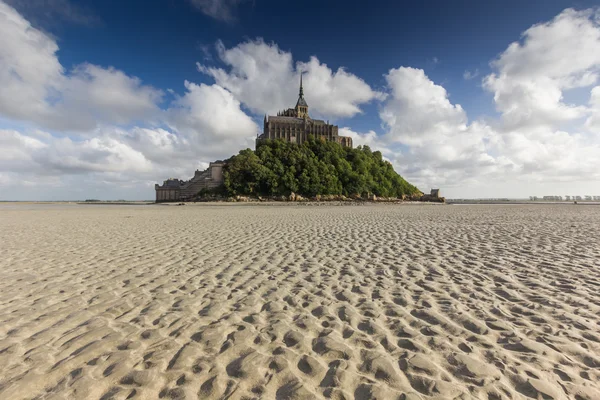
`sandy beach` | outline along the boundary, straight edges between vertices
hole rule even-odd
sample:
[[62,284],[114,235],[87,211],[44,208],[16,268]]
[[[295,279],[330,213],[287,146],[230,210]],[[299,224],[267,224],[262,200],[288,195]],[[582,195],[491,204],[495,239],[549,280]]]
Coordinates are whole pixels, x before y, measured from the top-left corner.
[[455,206],[409,205],[322,206],[202,205],[174,206],[83,206],[73,205],[0,205],[0,399],[454,399],[600,399],[600,207],[565,205],[473,205]]

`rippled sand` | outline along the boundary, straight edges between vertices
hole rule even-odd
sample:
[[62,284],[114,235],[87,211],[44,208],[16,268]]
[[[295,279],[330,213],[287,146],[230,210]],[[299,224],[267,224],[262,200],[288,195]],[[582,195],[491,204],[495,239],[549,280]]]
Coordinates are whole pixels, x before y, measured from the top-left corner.
[[410,205],[318,206],[206,205],[180,207],[164,206],[71,206],[19,206],[0,209],[0,399],[154,399],[158,398],[199,399],[349,399],[508,398],[600,399],[600,206],[416,206]]

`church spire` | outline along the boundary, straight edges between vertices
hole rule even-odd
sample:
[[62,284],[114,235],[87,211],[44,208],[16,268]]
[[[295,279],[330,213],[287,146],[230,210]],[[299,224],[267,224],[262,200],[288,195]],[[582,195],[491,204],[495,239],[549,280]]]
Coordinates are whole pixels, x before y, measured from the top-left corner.
[[299,97],[295,108],[296,114],[297,117],[302,118],[308,117],[308,106],[304,98],[303,86],[302,79],[302,71],[300,74],[300,80]]

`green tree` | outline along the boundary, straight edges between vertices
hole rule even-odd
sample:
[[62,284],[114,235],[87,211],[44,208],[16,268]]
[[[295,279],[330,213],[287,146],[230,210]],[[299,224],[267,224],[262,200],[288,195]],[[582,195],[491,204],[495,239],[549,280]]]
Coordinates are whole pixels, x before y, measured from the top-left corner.
[[360,146],[355,149],[345,148],[336,143],[310,137],[302,146],[280,140],[271,140],[260,143],[255,152],[249,149],[243,150],[237,155],[230,158],[224,170],[224,190],[230,195],[287,195],[293,192],[306,196],[325,195],[329,194],[350,196],[370,193],[378,196],[395,197],[417,193],[418,189],[409,183],[394,171],[392,165],[383,159],[381,152],[372,150],[367,146]]

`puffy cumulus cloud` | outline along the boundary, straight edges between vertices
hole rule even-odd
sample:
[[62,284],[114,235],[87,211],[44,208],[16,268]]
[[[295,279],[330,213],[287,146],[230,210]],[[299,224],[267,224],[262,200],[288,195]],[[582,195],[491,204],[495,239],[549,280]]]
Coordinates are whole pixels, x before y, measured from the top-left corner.
[[55,55],[59,48],[56,42],[40,31],[34,28],[12,8],[0,1],[0,35],[3,39],[0,43],[0,84],[2,88],[0,92],[0,112],[8,117],[20,119],[28,119],[31,115],[49,117],[49,105],[47,99],[56,94],[64,78],[63,69]]
[[428,183],[432,185],[448,185],[455,176],[451,171],[463,173],[463,178],[474,176],[476,171],[482,172],[494,165],[494,159],[487,154],[487,148],[493,133],[489,127],[481,123],[468,124],[467,115],[460,105],[451,104],[445,89],[431,81],[422,70],[402,67],[390,70],[385,77],[390,91],[390,96],[381,109],[380,116],[386,132],[380,140],[388,147],[396,151],[389,156],[401,171],[405,171],[409,178],[421,185]]
[[571,133],[559,130],[550,130],[543,127],[539,127],[534,129],[509,131],[500,133],[496,148],[497,152],[505,155],[516,167],[517,176],[511,178],[524,178],[534,181],[589,181],[600,180],[600,141],[592,136],[580,133]]
[[571,133],[549,127],[545,124],[518,129],[501,121],[493,124],[482,120],[470,122],[461,106],[451,102],[445,89],[431,81],[422,70],[411,68],[391,69],[386,76],[390,95],[379,112],[385,132],[378,136],[359,134],[358,141],[384,150],[383,153],[407,179],[422,188],[441,186],[447,188],[459,187],[463,188],[484,186],[491,182],[541,182],[600,179],[600,145],[598,136],[578,133]]
[[600,69],[600,12],[596,9],[578,11],[567,9],[550,21],[532,26],[523,33],[521,41],[512,43],[491,65],[497,71],[484,78],[484,87],[493,93],[496,106],[501,113],[506,127],[510,129],[517,129],[522,127],[551,126],[575,120],[583,117],[589,112],[584,105],[565,104],[563,97],[563,92],[570,89],[589,86],[597,82]]
[[55,56],[59,48],[54,39],[35,28],[14,9],[1,1],[0,4],[0,49],[0,113],[8,118],[35,123],[49,129],[76,131],[94,130],[99,120],[105,123],[123,124],[146,118],[158,112],[157,102],[161,100],[162,92],[149,86],[143,86],[139,80],[113,68],[104,68],[88,64],[80,65],[68,74]]
[[[199,141],[210,141],[218,137],[222,139],[239,139],[258,133],[258,127],[254,121],[241,110],[240,102],[227,90],[216,84],[210,86],[203,84],[199,85],[186,81],[185,86],[187,90],[186,94],[177,100],[171,110],[173,127],[179,131],[189,131],[191,137]],[[192,133],[203,133],[197,136]]]
[[[0,129],[0,187],[15,186],[2,192],[15,194],[16,198],[47,198],[41,189],[37,189],[36,195],[18,195],[23,188],[56,188],[63,192],[75,186],[95,190],[104,185],[113,185],[108,191],[100,191],[100,197],[116,196],[128,187],[130,198],[138,191],[147,192],[146,198],[152,198],[152,185],[159,178],[172,177],[188,178],[195,168],[206,168],[209,161],[229,156],[245,146],[251,145],[258,130],[256,123],[242,111],[240,103],[230,91],[218,85],[197,85],[186,81],[184,94],[178,97],[164,110],[157,108],[163,93],[114,68],[104,68],[90,64],[81,64],[67,74],[56,56],[58,46],[54,40],[35,28],[12,8],[0,1],[0,34],[3,39],[0,43],[0,116],[5,124],[18,129]],[[144,126],[134,126],[144,118]]]
[[248,41],[227,50],[221,42],[216,43],[219,57],[229,68],[225,69],[198,64],[198,70],[214,78],[217,84],[229,90],[246,106],[254,112],[260,114],[274,113],[283,107],[294,107],[298,94],[297,90],[300,77],[300,71],[304,72],[303,80],[305,91],[305,96],[311,110],[318,115],[325,115],[333,117],[350,117],[361,112],[360,105],[382,96],[361,79],[340,67],[334,72],[326,64],[322,64],[316,57],[311,57],[308,62],[299,62],[294,66],[291,53],[283,51],[274,43],[269,44],[260,39]]
[[33,162],[32,154],[39,151],[43,151],[47,146],[45,143],[34,137],[26,136],[15,130],[10,130],[0,129],[0,148],[3,148],[0,152],[0,171],[7,172],[12,171],[27,170]]
[[[222,42],[217,42],[217,51],[221,60],[230,67],[230,71],[214,67],[208,67],[201,64],[197,64],[199,71],[212,76],[217,84],[228,89],[249,108],[256,113],[272,113],[281,108],[283,104],[290,104],[297,96],[297,86],[290,84],[294,81],[292,54],[279,49],[276,44],[267,44],[260,38],[259,40],[242,43],[230,49],[226,49]],[[285,81],[285,85],[278,84]]]
[[[107,185],[109,192],[99,192],[93,197],[121,197],[134,196],[136,191],[147,194],[144,198],[152,198],[152,184],[158,180],[169,177],[190,178],[195,168],[202,169],[207,167],[209,161],[230,156],[245,146],[250,146],[258,130],[258,126],[240,109],[240,103],[226,90],[216,85],[197,85],[186,82],[187,91],[165,113],[168,129],[153,127],[139,127],[125,128],[103,125],[81,138],[58,136],[42,131],[0,130],[0,146],[4,150],[0,155],[0,186],[7,188],[15,184],[14,190],[6,190],[5,193],[20,193],[38,183],[40,187],[52,187],[64,192],[65,187],[56,182],[76,184],[91,190]],[[121,193],[129,187],[133,192],[119,196],[114,193]],[[39,188],[34,196],[44,195]],[[96,187],[87,181],[96,182]]]
[[163,167],[176,163],[176,166],[184,163],[191,164],[196,156],[195,149],[191,145],[187,138],[162,128],[151,128],[136,127],[127,130],[121,129],[114,129],[114,135],[121,141],[143,154],[150,161]]
[[44,176],[53,175],[59,176],[65,173],[108,172],[145,172],[151,170],[151,165],[144,155],[118,139],[118,135],[103,134],[97,137],[78,141],[67,137],[58,138],[44,132],[37,132],[37,137],[12,130],[0,130],[0,143],[6,151],[0,155],[0,171],[7,173],[20,171]]
[[[103,127],[94,132],[94,137],[81,139],[54,136],[45,132],[20,132],[12,130],[0,130],[0,145],[6,150],[0,154],[0,184],[4,198],[24,199],[80,199],[89,197],[91,192],[95,198],[152,198],[152,187],[157,180],[171,177],[190,178],[195,168],[205,168],[204,154],[186,146],[186,140],[166,130],[135,127],[127,130],[111,127]],[[87,190],[79,192],[71,190],[76,187]]]
[[176,101],[168,111],[168,125],[185,140],[190,149],[194,149],[196,155],[200,153],[209,158],[221,158],[227,156],[243,147],[251,146],[259,130],[258,125],[247,115],[242,111],[240,103],[229,91],[218,85],[195,84],[185,81],[187,93]]
[[151,197],[151,183],[160,178],[174,177],[189,178],[195,168],[202,169],[207,167],[208,161],[229,156],[252,142],[259,128],[240,108],[240,103],[226,90],[216,85],[197,85],[186,82],[187,91],[165,113],[167,117],[165,121],[169,129],[144,127],[122,128],[111,126],[101,126],[81,139],[57,136],[41,131],[23,133],[15,130],[0,130],[0,145],[5,151],[0,156],[0,173],[3,177],[2,186],[23,182],[38,182],[44,187],[51,181],[55,187],[55,181],[47,178],[57,178],[62,182],[72,181],[72,175],[82,176],[78,181],[81,185],[85,179],[92,179],[101,184],[117,184],[117,190],[136,185]]
[[52,140],[47,148],[35,156],[34,160],[46,170],[60,174],[67,173],[105,172],[109,173],[126,171],[132,173],[146,172],[152,170],[152,165],[141,152],[135,150],[126,144],[114,138],[107,136],[103,136],[79,141],[75,141],[69,138],[61,138]]
[[459,130],[466,129],[467,116],[461,106],[451,104],[447,97],[447,92],[443,87],[435,84],[425,75],[424,71],[420,69],[402,67],[389,71],[385,78],[390,91],[390,97],[384,104],[380,112],[380,116],[387,132],[387,140],[396,141],[406,145],[420,146],[442,135],[447,135]]
[[148,117],[158,112],[157,103],[162,99],[162,92],[150,86],[143,85],[138,78],[128,76],[124,73],[114,68],[103,68],[89,64],[82,64],[73,70],[62,90],[63,95],[61,104],[56,106],[63,115],[70,114],[80,115],[87,120],[85,126],[93,126],[96,120],[114,124],[126,124],[134,120]]
[[529,185],[555,183],[557,187],[567,189],[582,182],[599,184],[600,175],[600,85],[591,89],[590,100],[567,105],[563,97],[564,92],[576,88],[585,88],[597,83],[600,66],[600,18],[597,10],[574,11],[568,8],[550,21],[533,26],[524,32],[522,40],[511,44],[491,64],[494,71],[483,79],[484,88],[493,93],[496,107],[501,114],[501,118],[470,121],[463,107],[452,103],[445,89],[430,80],[422,70],[403,67],[391,70],[385,75],[389,96],[380,109],[383,133],[379,135],[344,132],[357,142],[382,149],[383,153],[407,179],[424,189],[439,186],[450,189],[450,193],[477,193],[473,188],[485,188],[482,193],[501,195],[490,183],[505,191],[509,182],[515,195],[526,195]]
[[[349,127],[341,127],[340,134],[352,137],[355,145],[367,145],[382,152],[401,174],[423,189],[441,186],[449,196],[477,196],[528,195],[531,187],[571,190],[600,183],[600,87],[597,83],[600,63],[600,38],[597,12],[566,10],[551,21],[531,27],[492,62],[493,73],[483,79],[484,88],[492,93],[501,118],[470,121],[464,108],[453,102],[444,87],[432,81],[423,70],[405,67],[391,69],[385,75],[386,95],[374,91],[364,81],[342,69],[334,71],[314,57],[305,62],[294,62],[291,54],[261,40],[248,41],[228,49],[218,42],[217,51],[226,69],[198,65],[198,69],[214,78],[215,85],[185,83],[185,92],[162,111],[157,106],[163,93],[116,69],[83,64],[67,73],[56,57],[57,43],[31,25],[13,9],[0,2],[0,118],[15,129],[0,129],[0,186],[16,198],[152,198],[153,183],[159,178],[173,177],[188,178],[194,168],[205,168],[208,161],[229,156],[244,146],[250,146],[260,127],[242,110],[244,106],[256,113],[275,113],[278,107],[295,104],[299,71],[305,71],[304,82],[307,100],[316,115],[347,117],[361,112],[361,105],[376,98],[382,102],[379,109],[382,131],[356,132]],[[576,104],[567,104],[562,95],[573,87],[585,92],[590,87],[590,97]],[[151,115],[156,119],[134,128],[132,122]],[[71,138],[64,134],[74,130],[85,134]],[[43,191],[52,186],[52,196]]]
[[597,9],[590,9],[579,11],[571,9],[566,9],[550,21],[534,25],[524,32],[522,42],[513,42],[508,47],[493,64],[504,74],[514,77],[530,78],[539,75],[557,80],[565,87],[573,87],[583,84],[587,85],[597,79],[597,67],[600,62],[600,55],[596,52],[600,35],[599,27],[600,19],[600,14]]
[[[372,149],[381,151],[384,158],[392,163],[396,171],[412,183],[424,191],[429,187],[440,187],[447,189],[452,186],[474,184],[486,168],[488,173],[493,169],[493,164],[488,155],[475,148],[472,152],[467,151],[462,152],[455,146],[458,141],[458,147],[468,147],[461,143],[461,138],[468,134],[458,135],[448,138],[439,138],[437,143],[430,142],[425,146],[406,146],[399,143],[386,134],[377,135],[372,131],[365,133],[355,132],[347,128],[342,128],[339,133],[352,137],[355,146],[366,145]],[[478,147],[479,143],[474,147]]]
[[496,71],[483,79],[484,87],[493,93],[497,109],[502,113],[501,122],[497,126],[496,152],[504,155],[512,161],[521,177],[526,177],[533,181],[600,181],[600,136],[597,124],[600,105],[600,91],[596,88],[592,89],[589,103],[567,104],[562,95],[570,89],[589,87],[597,82],[600,70],[600,14],[598,9],[576,11],[572,9],[566,9],[550,21],[532,26],[524,32],[521,41],[512,43],[491,64]]
[[299,62],[296,69],[302,71],[307,71],[303,75],[303,84],[306,98],[310,101],[310,107],[323,115],[328,115],[336,117],[350,117],[362,112],[358,105],[366,103],[374,99],[382,100],[386,96],[382,93],[373,91],[362,79],[352,74],[340,67],[335,73],[325,64],[320,63],[318,59],[313,56],[309,62]]

